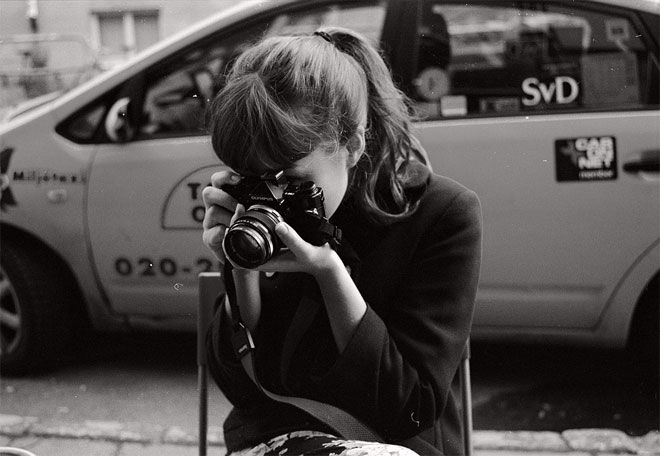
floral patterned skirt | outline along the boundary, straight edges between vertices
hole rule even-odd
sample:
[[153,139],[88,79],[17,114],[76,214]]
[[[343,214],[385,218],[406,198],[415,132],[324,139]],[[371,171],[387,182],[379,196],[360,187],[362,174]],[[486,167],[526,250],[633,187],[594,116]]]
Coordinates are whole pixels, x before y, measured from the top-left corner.
[[298,431],[278,436],[254,447],[231,453],[230,456],[292,456],[296,455],[333,456],[419,456],[416,452],[404,447],[390,444],[351,440],[344,440],[329,434],[313,431]]

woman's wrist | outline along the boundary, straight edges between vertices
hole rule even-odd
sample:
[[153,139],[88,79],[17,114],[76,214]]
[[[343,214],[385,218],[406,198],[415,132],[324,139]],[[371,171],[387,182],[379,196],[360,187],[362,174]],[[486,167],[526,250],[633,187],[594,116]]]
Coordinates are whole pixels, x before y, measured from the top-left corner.
[[241,319],[251,332],[255,332],[260,317],[261,307],[261,300],[259,288],[260,274],[258,271],[234,268],[232,272],[236,290],[237,302],[239,309]]
[[235,267],[231,270],[235,280],[240,280],[244,281],[257,280],[254,278],[258,278],[259,272],[254,270],[248,269],[244,269]]
[[327,262],[316,270],[315,278],[319,286],[329,319],[335,341],[340,354],[344,351],[367,309],[367,305],[352,278],[348,270],[337,253],[333,251],[327,258]]
[[345,267],[341,259],[335,250],[330,249],[328,254],[325,259],[317,264],[312,274],[317,280],[318,280],[326,276],[334,274],[346,268]]

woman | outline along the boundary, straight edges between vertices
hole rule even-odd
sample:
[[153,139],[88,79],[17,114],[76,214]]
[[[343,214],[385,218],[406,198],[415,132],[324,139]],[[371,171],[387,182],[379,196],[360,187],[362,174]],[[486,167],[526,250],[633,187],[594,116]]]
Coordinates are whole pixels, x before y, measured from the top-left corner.
[[[255,176],[282,171],[290,182],[312,181],[324,191],[325,216],[344,233],[336,249],[328,243],[319,246],[306,242],[288,223],[280,222],[274,230],[287,248],[264,264],[249,270],[227,261],[225,279],[240,320],[252,332],[256,347],[254,355],[258,380],[267,390],[287,396],[301,396],[337,406],[374,428],[388,444],[342,440],[322,421],[290,405],[268,399],[248,377],[231,347],[230,336],[234,318],[226,304],[220,307],[208,335],[209,363],[213,378],[234,407],[224,424],[226,446],[231,454],[424,454],[462,454],[461,433],[457,402],[451,388],[470,329],[480,263],[481,223],[479,201],[474,193],[450,179],[436,175],[415,156],[425,156],[411,134],[407,106],[378,53],[360,34],[335,27],[311,35],[267,38],[239,56],[223,88],[210,107],[212,145],[219,158],[234,171],[217,172],[203,194],[206,208],[203,242],[224,262],[222,243],[228,228],[246,209],[220,187],[235,184],[244,176]],[[313,315],[305,321],[297,316],[299,312]]]

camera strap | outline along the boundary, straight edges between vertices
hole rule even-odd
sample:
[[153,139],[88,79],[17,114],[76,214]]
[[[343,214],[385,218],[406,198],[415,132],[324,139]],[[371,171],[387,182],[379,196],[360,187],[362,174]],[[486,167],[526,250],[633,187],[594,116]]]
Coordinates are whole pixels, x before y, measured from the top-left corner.
[[[257,378],[254,352],[256,346],[249,330],[240,319],[240,311],[234,299],[230,299],[229,293],[224,296],[229,300],[233,321],[231,341],[235,355],[241,362],[245,371],[258,388],[269,398],[276,401],[292,405],[311,415],[331,428],[344,439],[377,442],[384,442],[383,438],[365,424],[347,412],[335,406],[306,398],[276,394],[263,387]],[[301,304],[293,319],[302,319],[310,321],[314,318],[316,310],[314,306]],[[225,280],[232,283],[227,285],[227,291],[236,295],[230,269],[229,275],[225,275]],[[304,323],[301,327],[308,327]]]
[[322,219],[318,228],[333,250],[337,250],[341,244],[342,236],[342,230],[325,219]]
[[311,415],[331,428],[345,439],[378,442],[384,442],[378,434],[356,418],[343,410],[335,406],[306,398],[280,395],[269,391],[262,386],[257,377],[254,356],[255,345],[248,329],[241,323],[233,335],[232,340],[236,354],[240,359],[245,371],[259,389],[268,397],[273,400],[293,405]]

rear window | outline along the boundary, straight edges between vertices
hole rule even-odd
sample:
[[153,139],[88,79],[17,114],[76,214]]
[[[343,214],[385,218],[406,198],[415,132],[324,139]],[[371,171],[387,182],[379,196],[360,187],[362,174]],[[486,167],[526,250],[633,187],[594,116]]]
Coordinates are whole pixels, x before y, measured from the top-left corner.
[[658,60],[646,46],[643,35],[629,18],[601,12],[551,5],[526,8],[442,3],[437,1],[425,1],[418,27],[418,57],[411,95],[418,115],[427,119],[448,117],[503,115],[545,112],[640,109],[658,105],[658,92],[652,88],[657,81]]

